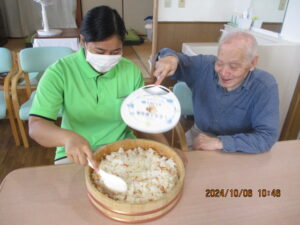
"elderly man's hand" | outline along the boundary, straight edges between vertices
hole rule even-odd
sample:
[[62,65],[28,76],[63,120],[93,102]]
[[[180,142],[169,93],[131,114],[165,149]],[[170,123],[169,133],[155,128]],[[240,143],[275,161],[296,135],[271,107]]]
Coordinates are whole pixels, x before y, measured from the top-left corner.
[[196,150],[219,150],[223,149],[223,145],[220,139],[216,137],[211,137],[202,133],[200,133],[193,141],[193,149]]
[[154,74],[153,74],[157,79],[158,80],[154,83],[157,85],[161,84],[161,83],[165,78],[166,77],[174,74],[177,68],[179,60],[178,59],[176,56],[167,56],[160,59],[156,62]]

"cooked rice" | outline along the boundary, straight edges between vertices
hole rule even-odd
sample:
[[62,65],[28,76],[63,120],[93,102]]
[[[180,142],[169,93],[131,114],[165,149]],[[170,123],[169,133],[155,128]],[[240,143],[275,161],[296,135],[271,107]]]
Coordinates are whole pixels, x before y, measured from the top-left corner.
[[99,181],[99,177],[95,171],[91,174],[96,187],[100,192],[105,193],[111,198],[116,200],[125,201],[131,203],[143,203],[160,199],[175,186],[178,181],[178,174],[175,162],[171,159],[161,155],[154,150],[150,148],[146,150],[140,147],[130,150],[124,151],[123,147],[117,151],[105,156],[100,163],[100,168],[107,172],[121,177],[126,181],[128,189],[126,193],[113,193],[106,190],[101,178]]

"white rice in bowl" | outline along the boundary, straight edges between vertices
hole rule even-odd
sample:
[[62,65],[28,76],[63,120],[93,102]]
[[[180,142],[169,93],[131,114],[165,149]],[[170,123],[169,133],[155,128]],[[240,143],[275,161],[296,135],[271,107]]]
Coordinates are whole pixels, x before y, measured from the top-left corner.
[[100,168],[107,172],[121,177],[126,181],[128,189],[126,193],[116,193],[108,192],[103,183],[103,182],[95,171],[92,172],[92,179],[97,189],[101,192],[106,194],[111,198],[115,200],[124,201],[130,203],[143,203],[160,199],[177,184],[179,178],[175,162],[170,158],[161,155],[151,148],[145,149],[139,147],[125,151],[122,147],[117,151],[105,156],[100,163]]

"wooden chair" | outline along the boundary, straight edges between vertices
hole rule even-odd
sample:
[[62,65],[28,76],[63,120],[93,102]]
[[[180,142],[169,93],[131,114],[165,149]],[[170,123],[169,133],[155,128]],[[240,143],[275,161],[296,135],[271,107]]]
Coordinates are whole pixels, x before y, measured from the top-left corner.
[[7,73],[7,74],[4,79],[4,84],[0,91],[0,119],[8,118],[12,132],[15,143],[18,147],[20,144],[20,140],[17,127],[16,124],[15,117],[12,105],[11,94],[11,80],[13,76],[17,73],[17,69],[16,54],[5,48],[0,48],[0,73]]
[[[194,114],[193,110],[192,97],[192,93],[190,89],[185,82],[177,82],[172,89],[174,93],[178,99],[180,103],[181,109],[181,116],[193,116]],[[171,145],[175,147],[175,134],[177,135],[180,147],[183,151],[188,151],[188,146],[186,141],[185,132],[180,122],[176,125],[176,127],[172,130]]]
[[[50,65],[54,63],[61,58],[73,53],[72,49],[65,47],[37,47],[35,48],[30,48],[24,49],[19,52],[18,63],[19,61],[19,71],[12,81],[12,95],[13,105],[19,127],[20,132],[23,144],[25,148],[29,148],[29,141],[28,143],[27,133],[25,130],[25,121],[28,120],[31,107],[35,93],[34,87],[32,87],[30,81],[29,77],[29,73],[43,73]],[[18,89],[18,84],[21,78],[25,80],[25,86],[26,96],[19,96]],[[19,97],[23,97],[23,99]]]

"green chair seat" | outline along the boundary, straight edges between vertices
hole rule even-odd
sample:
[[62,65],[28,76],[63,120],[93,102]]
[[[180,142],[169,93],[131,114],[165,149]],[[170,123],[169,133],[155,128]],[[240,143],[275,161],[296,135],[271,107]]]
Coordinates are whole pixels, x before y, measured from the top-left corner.
[[0,91],[0,119],[2,119],[6,117],[6,106],[5,102],[4,91]]
[[181,109],[181,114],[185,116],[187,116],[194,115],[193,108],[192,97],[192,93],[190,89],[185,82],[178,82],[174,85],[173,90],[174,93],[178,99],[180,103]]
[[9,50],[5,48],[1,48],[0,55],[1,62],[0,65],[0,73],[7,72],[9,72],[11,70],[12,66],[12,58],[11,54]]
[[[22,104],[19,111],[19,115],[21,120],[28,120],[29,118],[30,111],[34,97],[36,93],[36,91],[33,91],[31,95],[29,100]],[[58,114],[58,118],[59,116],[61,119],[63,112],[63,110],[61,109]]]
[[34,97],[36,93],[36,91],[33,91],[30,97],[26,102],[22,104],[19,111],[19,115],[21,120],[28,120],[30,111]]
[[[0,91],[0,119],[8,119],[10,126],[11,133],[15,142],[15,143],[18,147],[20,145],[20,141],[16,123],[13,112],[12,101],[10,87],[12,77],[16,74],[17,70],[17,64],[15,59],[16,55],[16,54],[10,51],[9,49],[5,48],[0,48],[0,66],[1,82],[3,79],[3,86]],[[1,141],[1,136],[0,139]]]
[[[58,60],[68,55],[73,53],[73,50],[67,47],[38,47],[34,48],[28,48],[21,50],[19,54],[20,66],[21,74],[20,72],[18,78],[27,73],[29,73],[30,86],[34,86],[38,83],[39,79],[47,68]],[[32,105],[35,94],[33,91],[30,98],[16,110],[20,114],[17,118],[21,135],[25,148],[29,148],[29,144],[27,136],[27,132],[22,121],[28,120]]]
[[[31,72],[30,74],[29,72],[29,77],[31,87],[32,86],[37,86],[39,81],[43,74],[43,72]],[[22,78],[18,84],[20,86],[25,86],[25,82]]]

